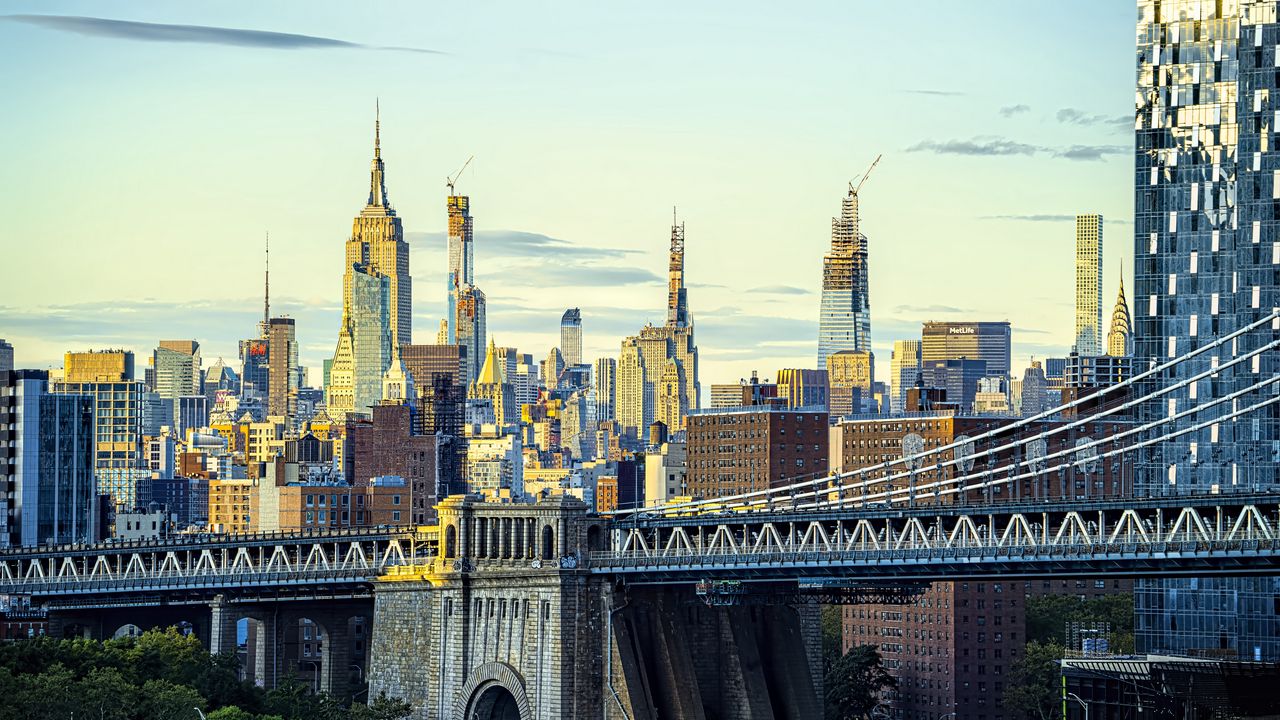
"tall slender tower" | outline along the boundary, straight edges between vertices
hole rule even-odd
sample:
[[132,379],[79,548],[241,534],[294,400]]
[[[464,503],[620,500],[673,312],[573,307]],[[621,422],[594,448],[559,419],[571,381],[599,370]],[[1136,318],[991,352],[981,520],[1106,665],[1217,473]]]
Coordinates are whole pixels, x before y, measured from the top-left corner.
[[1119,357],[1132,355],[1131,331],[1132,323],[1128,304],[1124,291],[1123,278],[1121,278],[1117,300],[1113,310],[1110,328],[1107,338],[1107,354]]
[[1096,214],[1076,215],[1075,279],[1076,283],[1075,302],[1075,351],[1082,356],[1097,356],[1102,354],[1102,288],[1103,216]]
[[859,188],[850,183],[848,192],[842,201],[840,217],[832,219],[831,250],[823,258],[823,280],[820,310],[817,367],[824,370],[827,357],[841,351],[849,350],[870,352],[870,324],[868,266],[868,240],[859,230]]
[[677,223],[674,208],[669,257],[669,276],[667,325],[671,327],[684,327],[692,324],[688,309],[687,291],[684,282],[685,223]]
[[570,308],[563,313],[560,326],[560,347],[563,357],[566,366],[574,366],[582,363],[582,321],[580,308]]

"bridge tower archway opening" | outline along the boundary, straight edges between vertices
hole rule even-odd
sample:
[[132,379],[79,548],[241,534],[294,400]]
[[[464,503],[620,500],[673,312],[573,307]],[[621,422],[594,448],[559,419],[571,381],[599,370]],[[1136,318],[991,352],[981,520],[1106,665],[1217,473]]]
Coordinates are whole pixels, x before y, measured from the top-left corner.
[[130,623],[126,623],[115,630],[112,636],[113,639],[118,639],[128,637],[137,637],[143,634],[142,628],[137,625]]
[[514,695],[504,686],[495,682],[482,687],[476,692],[466,716],[466,720],[522,720],[519,705]]

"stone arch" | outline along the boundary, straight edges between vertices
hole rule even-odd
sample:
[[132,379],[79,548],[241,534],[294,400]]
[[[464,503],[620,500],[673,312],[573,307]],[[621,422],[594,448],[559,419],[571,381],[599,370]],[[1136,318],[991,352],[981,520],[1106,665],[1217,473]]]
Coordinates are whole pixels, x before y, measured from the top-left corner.
[[532,720],[532,709],[526,694],[524,680],[514,667],[502,662],[487,662],[473,670],[460,692],[455,698],[452,716],[453,720],[472,720],[473,711],[477,710],[479,703],[485,699],[486,694],[495,689],[505,690],[513,699],[520,720]]
[[593,552],[603,550],[602,538],[603,534],[601,526],[597,524],[591,524],[587,530],[587,547],[588,551]]
[[450,524],[446,527],[445,538],[444,557],[448,559],[452,559],[457,557],[457,530],[456,525]]
[[541,560],[551,560],[555,558],[554,536],[554,532],[552,528],[549,524],[545,524],[542,529],[541,536]]

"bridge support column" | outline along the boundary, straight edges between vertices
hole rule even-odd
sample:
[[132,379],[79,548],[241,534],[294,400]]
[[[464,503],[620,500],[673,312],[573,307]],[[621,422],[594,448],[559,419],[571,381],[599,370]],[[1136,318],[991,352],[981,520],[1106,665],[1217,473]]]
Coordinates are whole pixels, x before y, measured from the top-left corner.
[[218,595],[211,604],[211,617],[208,641],[211,654],[235,654],[238,649],[237,628],[238,618],[233,609],[229,607],[224,596]]

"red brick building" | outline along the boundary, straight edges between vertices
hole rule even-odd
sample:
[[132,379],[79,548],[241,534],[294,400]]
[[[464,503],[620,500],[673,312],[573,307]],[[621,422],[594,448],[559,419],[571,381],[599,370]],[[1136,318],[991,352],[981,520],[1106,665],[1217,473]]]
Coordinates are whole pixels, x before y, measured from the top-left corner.
[[[1033,581],[962,581],[933,583],[912,605],[858,605],[842,610],[845,648],[863,644],[877,645],[888,671],[898,680],[898,688],[887,697],[894,717],[903,720],[933,720],[954,712],[956,720],[1015,720],[1000,707],[1010,668],[1026,645],[1025,607],[1027,596],[1054,593],[1088,596],[1128,591],[1132,584],[1113,581],[1057,578]],[[960,439],[996,430],[996,438],[975,449],[1003,445],[1063,424],[1059,421],[1037,423],[1018,429],[1007,429],[1017,418],[940,413],[842,422],[833,431],[832,465],[845,472],[903,458],[912,444],[927,451],[943,447]],[[1049,473],[990,491],[992,502],[1050,500],[1119,495],[1129,488],[1127,471],[1118,464],[1098,460],[1091,468],[1092,472]],[[1074,447],[1081,439],[1110,437],[1130,425],[1122,421],[1100,421],[1047,438],[1046,455]],[[938,459],[929,458],[916,474],[916,487],[956,477],[956,469],[931,467]],[[1001,451],[991,464],[984,458],[974,463],[973,472],[994,469],[994,476],[1007,475],[1014,455]],[[958,502],[955,495],[919,498],[919,504]],[[966,501],[986,501],[982,490],[970,490]],[[891,481],[894,488],[907,487],[907,477]],[[885,489],[884,482],[870,487],[871,493]],[[950,449],[939,458],[944,461],[954,458]],[[892,468],[895,474],[904,469],[900,463]]]
[[818,476],[827,473],[829,436],[828,429],[828,412],[790,409],[779,404],[692,412],[688,417],[686,434],[688,465],[687,481],[689,494],[698,497],[713,498],[766,489],[798,479]]
[[410,501],[404,509],[411,512],[403,521],[417,525],[428,524],[434,517],[435,496],[437,476],[436,444],[434,435],[413,435],[412,430],[413,419],[411,407],[404,405],[381,405],[373,407],[372,420],[351,422],[348,426],[346,440],[349,450],[344,457],[347,481],[355,487],[368,486],[372,478],[384,476],[400,476],[407,482]]

